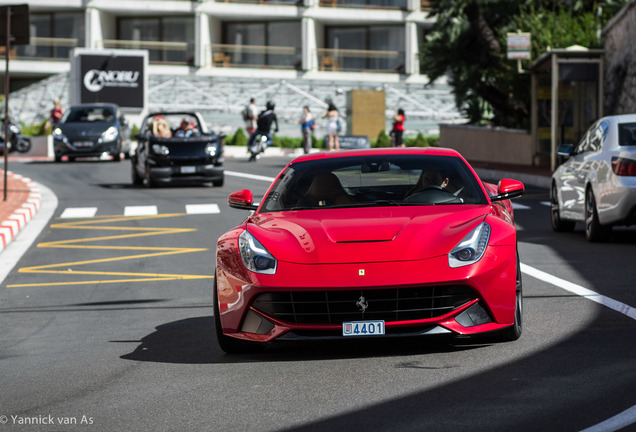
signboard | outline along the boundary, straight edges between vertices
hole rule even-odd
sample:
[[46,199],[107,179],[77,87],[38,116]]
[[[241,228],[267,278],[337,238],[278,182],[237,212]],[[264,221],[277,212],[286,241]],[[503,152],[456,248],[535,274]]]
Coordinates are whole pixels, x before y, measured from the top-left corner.
[[[352,135],[350,136],[339,136],[339,145],[340,149],[363,149],[370,148],[370,142],[368,136],[356,135]],[[326,146],[329,140],[329,137],[325,136],[324,141]]]
[[531,49],[531,33],[507,33],[507,59],[530,59],[531,57],[530,49]]
[[72,103],[114,103],[127,110],[143,110],[146,102],[146,88],[147,78],[146,74],[148,59],[146,51],[109,50],[102,51],[84,50],[76,50],[70,55],[74,56],[73,63],[74,77]]

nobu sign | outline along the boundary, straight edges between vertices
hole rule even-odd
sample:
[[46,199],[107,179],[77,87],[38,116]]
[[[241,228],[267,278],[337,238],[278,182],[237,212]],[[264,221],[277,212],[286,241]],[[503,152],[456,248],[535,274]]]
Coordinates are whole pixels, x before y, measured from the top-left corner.
[[105,102],[114,103],[123,108],[135,108],[144,109],[144,64],[144,56],[98,54],[79,54],[79,60],[80,67],[79,84],[81,89],[80,94],[80,103],[86,103]]

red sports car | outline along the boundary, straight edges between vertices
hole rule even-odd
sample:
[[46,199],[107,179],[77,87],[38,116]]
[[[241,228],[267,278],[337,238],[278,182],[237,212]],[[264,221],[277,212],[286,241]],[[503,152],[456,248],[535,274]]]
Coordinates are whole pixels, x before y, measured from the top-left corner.
[[252,191],[242,190],[229,195],[229,206],[254,211],[246,220],[220,237],[217,244],[214,292],[214,315],[219,346],[226,352],[241,352],[263,347],[267,342],[283,340],[430,335],[434,334],[471,335],[498,331],[503,340],[516,340],[522,332],[522,288],[512,207],[509,199],[522,195],[524,187],[521,182],[504,178],[497,186],[482,182],[464,158],[455,150],[436,148],[394,148],[320,153],[299,157],[287,165],[272,184],[260,204],[254,204]]

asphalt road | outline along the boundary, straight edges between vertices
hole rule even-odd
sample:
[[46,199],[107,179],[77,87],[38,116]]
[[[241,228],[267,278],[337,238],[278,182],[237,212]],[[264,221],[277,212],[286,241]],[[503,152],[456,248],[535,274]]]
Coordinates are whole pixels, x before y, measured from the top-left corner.
[[226,207],[227,194],[248,187],[260,198],[273,177],[288,160],[265,157],[253,165],[238,159],[228,161],[225,187],[132,188],[129,162],[14,163],[10,169],[49,187],[60,200],[52,218],[0,287],[0,430],[13,430],[190,431],[452,431],[603,431],[636,429],[636,314],[633,264],[636,230],[618,229],[610,244],[587,244],[581,231],[556,236],[549,227],[548,190],[530,188],[516,204],[520,256],[524,265],[524,333],[517,342],[501,344],[486,340],[450,343],[442,339],[369,340],[343,343],[294,343],[273,345],[258,355],[226,356],[215,343],[211,293],[215,243],[220,234],[239,223],[248,213]]

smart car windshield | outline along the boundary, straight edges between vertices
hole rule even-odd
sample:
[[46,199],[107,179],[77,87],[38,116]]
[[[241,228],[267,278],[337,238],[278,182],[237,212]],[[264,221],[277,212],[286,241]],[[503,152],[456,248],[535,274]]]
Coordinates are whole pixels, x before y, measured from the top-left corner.
[[486,199],[476,179],[465,163],[458,157],[402,154],[396,155],[358,156],[304,161],[292,164],[281,175],[262,204],[261,212],[350,207],[426,205],[442,205],[487,204]]

